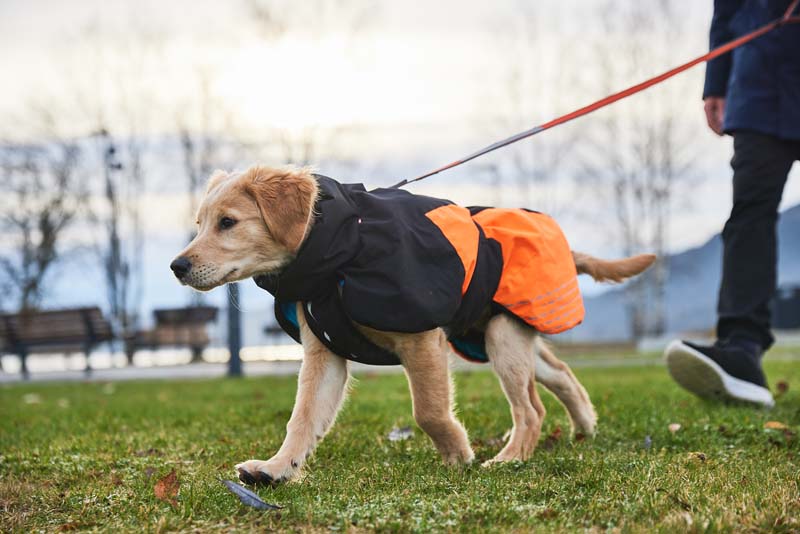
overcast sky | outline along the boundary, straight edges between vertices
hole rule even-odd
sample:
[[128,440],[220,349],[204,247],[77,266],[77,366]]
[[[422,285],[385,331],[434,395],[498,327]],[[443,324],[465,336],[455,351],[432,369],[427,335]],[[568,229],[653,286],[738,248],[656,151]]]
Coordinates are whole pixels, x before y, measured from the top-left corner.
[[[3,51],[4,83],[0,85],[0,104],[5,112],[19,113],[21,105],[32,101],[63,102],[78,90],[117,104],[121,93],[113,82],[119,77],[127,86],[146,85],[147,95],[164,108],[177,108],[197,90],[192,81],[199,70],[210,73],[212,89],[234,113],[239,127],[257,129],[265,125],[294,128],[356,124],[424,124],[461,121],[478,115],[491,116],[495,108],[497,74],[507,67],[507,39],[520,23],[534,25],[543,54],[539,62],[558,60],[559,68],[576,72],[588,70],[583,61],[600,32],[598,2],[582,0],[524,2],[516,0],[490,2],[439,0],[432,2],[373,2],[357,32],[342,31],[349,18],[347,9],[306,27],[302,12],[289,20],[293,24],[281,39],[266,41],[245,0],[227,2],[176,0],[168,1],[84,0],[69,2],[50,0],[5,0],[0,3],[0,45]],[[711,12],[705,3],[683,0],[685,22],[675,44],[675,55],[695,47],[699,52],[707,39],[702,31]],[[575,95],[570,107],[601,96],[599,90],[558,87],[559,91]],[[148,124],[153,130],[168,128],[166,114]],[[520,15],[520,5],[536,5],[533,20]],[[601,37],[611,43],[625,36],[615,32]],[[567,65],[562,59],[569,54],[582,62]],[[526,119],[537,122],[549,118],[544,114]],[[278,0],[275,5],[303,5]],[[73,121],[76,131],[83,126],[80,121]],[[635,80],[619,79],[620,86]],[[542,76],[551,75],[542,64]]]

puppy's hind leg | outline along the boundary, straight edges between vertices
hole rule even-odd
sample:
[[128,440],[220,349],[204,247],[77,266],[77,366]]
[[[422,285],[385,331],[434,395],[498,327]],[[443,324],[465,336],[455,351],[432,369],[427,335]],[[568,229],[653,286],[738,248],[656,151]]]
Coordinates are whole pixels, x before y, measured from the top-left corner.
[[483,464],[488,465],[497,462],[528,459],[533,452],[539,439],[545,411],[536,391],[533,351],[537,335],[535,331],[504,315],[499,315],[491,319],[486,330],[486,346],[490,362],[500,381],[503,390],[510,404],[513,424],[509,441],[496,457]]
[[569,367],[555,356],[543,340],[537,339],[535,343],[536,363],[536,379],[553,393],[564,406],[569,415],[573,432],[580,432],[588,436],[595,435],[597,418],[594,408],[586,391],[574,375]]

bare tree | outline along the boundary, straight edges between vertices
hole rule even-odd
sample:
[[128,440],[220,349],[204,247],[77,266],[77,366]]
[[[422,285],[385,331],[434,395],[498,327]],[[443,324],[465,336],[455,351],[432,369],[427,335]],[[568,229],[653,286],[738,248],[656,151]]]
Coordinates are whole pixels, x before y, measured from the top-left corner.
[[[553,25],[558,23],[559,17],[536,3],[516,1],[511,12],[502,13],[500,20],[493,21],[489,28],[498,49],[496,56],[504,59],[500,64],[500,83],[492,85],[500,89],[498,113],[494,124],[498,137],[503,137],[529,128],[552,117],[569,103],[566,99],[574,82],[573,71],[562,66],[574,63],[568,49],[561,49],[556,59],[551,52],[559,44],[546,41],[553,33],[566,39],[564,31],[553,31]],[[576,202],[569,187],[570,170],[567,164],[578,137],[578,130],[566,128],[548,132],[547,136],[526,140],[508,147],[498,155],[500,171],[503,177],[509,177],[515,185],[515,204],[541,210],[556,216]]]
[[[697,148],[681,120],[681,112],[694,95],[685,80],[674,80],[668,85],[639,95],[598,114],[589,123],[589,133],[581,159],[583,164],[582,181],[606,207],[604,219],[611,221],[624,255],[653,251],[660,257],[652,272],[629,283],[625,288],[631,335],[635,338],[664,333],[666,326],[665,293],[668,270],[667,257],[669,228],[675,200],[685,193],[692,178]],[[681,39],[679,31],[682,18],[675,1],[663,0],[656,5],[618,2],[607,2],[602,18],[606,41],[597,45],[595,58],[599,83],[604,95],[617,89],[622,80],[638,81],[662,64],[668,66]]]
[[141,268],[143,239],[140,219],[139,198],[144,189],[140,145],[134,141],[127,141],[125,153],[119,149],[121,142],[102,127],[96,134],[98,148],[101,155],[104,206],[95,212],[94,219],[102,230],[102,236],[97,246],[106,280],[106,291],[110,315],[123,338],[133,334],[137,325],[141,281],[135,279]]
[[95,245],[105,279],[107,302],[110,317],[122,339],[126,339],[135,334],[139,324],[139,311],[143,295],[143,257],[144,241],[141,210],[142,200],[147,190],[145,160],[151,145],[144,134],[152,117],[154,89],[143,80],[149,67],[161,54],[162,38],[157,32],[134,29],[129,37],[110,40],[100,34],[98,27],[88,26],[81,33],[85,61],[110,91],[104,93],[75,79],[68,94],[87,121],[97,150],[93,159],[95,166],[90,174],[96,178],[92,193],[95,200],[91,205],[90,220],[99,232]]
[[47,278],[65,254],[64,236],[69,227],[75,223],[85,205],[86,187],[80,171],[81,150],[76,142],[61,140],[54,140],[45,145],[6,144],[0,147],[0,224],[0,231],[6,252],[0,259],[0,285],[8,289],[0,297],[0,307],[12,306],[21,310],[36,309],[41,303],[47,291]]

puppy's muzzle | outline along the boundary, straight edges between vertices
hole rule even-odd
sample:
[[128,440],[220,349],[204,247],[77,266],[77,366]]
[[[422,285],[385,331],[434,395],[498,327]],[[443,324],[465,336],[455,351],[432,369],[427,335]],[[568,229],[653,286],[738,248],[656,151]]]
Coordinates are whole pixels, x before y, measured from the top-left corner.
[[170,268],[174,274],[179,280],[183,280],[190,271],[192,266],[191,261],[187,258],[182,256],[177,258],[170,264]]

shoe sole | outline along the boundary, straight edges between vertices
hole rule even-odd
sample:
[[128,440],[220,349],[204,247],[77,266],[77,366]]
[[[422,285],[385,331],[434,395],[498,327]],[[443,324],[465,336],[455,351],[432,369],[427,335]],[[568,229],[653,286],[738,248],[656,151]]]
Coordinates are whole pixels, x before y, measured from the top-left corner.
[[680,341],[674,341],[666,348],[665,355],[667,367],[673,379],[685,389],[703,398],[726,401],[736,401],[752,403],[767,407],[774,407],[774,399],[768,389],[734,377],[725,372],[718,364],[700,352],[685,344]]

